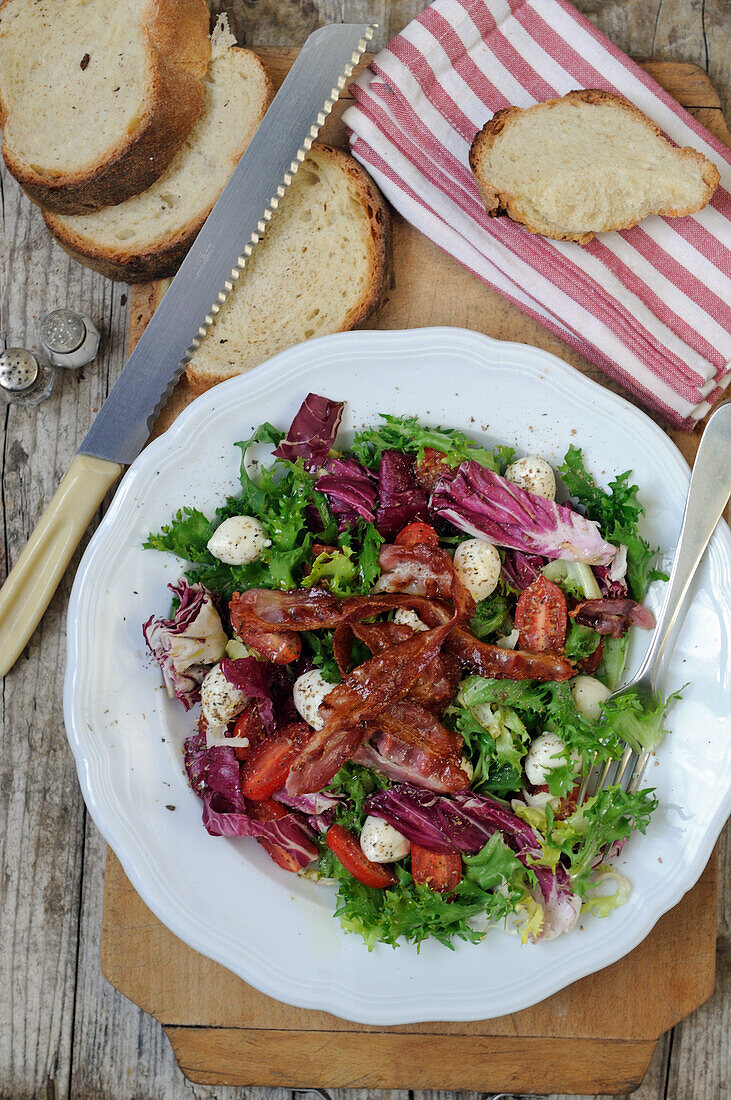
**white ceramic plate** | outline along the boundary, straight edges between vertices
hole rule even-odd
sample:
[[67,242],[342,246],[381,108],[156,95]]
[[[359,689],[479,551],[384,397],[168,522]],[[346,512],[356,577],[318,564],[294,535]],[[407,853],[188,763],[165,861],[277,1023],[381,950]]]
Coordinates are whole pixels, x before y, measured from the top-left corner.
[[[636,836],[627,847],[622,869],[635,886],[628,904],[604,920],[582,919],[582,930],[545,944],[523,947],[516,938],[495,929],[481,945],[460,944],[453,953],[437,943],[394,949],[380,945],[370,954],[358,937],[344,934],[332,914],[332,892],[278,869],[254,841],[208,837],[201,823],[201,803],[187,785],[180,749],[193,724],[178,703],[169,701],[142,645],[141,622],[170,608],[166,582],[177,579],[182,567],[174,556],[140,549],[143,539],[186,504],[210,513],[236,487],[239,451],[232,445],[265,418],[285,430],[308,390],[347,402],[343,432],[376,420],[379,412],[417,414],[428,423],[454,426],[559,462],[571,442],[582,447],[590,468],[604,484],[613,474],[632,468],[647,508],[646,535],[671,553],[679,528],[690,473],[678,450],[644,414],[550,355],[522,344],[498,342],[464,330],[445,328],[394,332],[355,332],[316,340],[292,349],[245,375],[215,388],[188,408],[165,435],[150,445],[128,471],[77,572],[69,610],[65,719],[87,806],[143,900],[176,935],[275,999],[366,1023],[394,1024],[430,1020],[470,1020],[512,1013],[613,962],[635,947],[699,877],[728,811],[731,740],[728,728],[729,563],[731,540],[725,526],[716,533],[695,586],[694,600],[662,686],[667,690],[690,683],[671,715],[672,733],[645,777],[657,789],[661,805],[645,837]],[[638,630],[630,660],[635,667],[645,640]]]

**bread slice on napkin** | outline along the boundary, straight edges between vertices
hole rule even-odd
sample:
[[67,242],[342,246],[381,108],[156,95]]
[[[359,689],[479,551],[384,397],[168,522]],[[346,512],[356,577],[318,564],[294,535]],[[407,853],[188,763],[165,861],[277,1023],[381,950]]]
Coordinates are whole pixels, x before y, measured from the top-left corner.
[[369,176],[351,156],[338,149],[316,142],[285,194],[276,213],[207,334],[188,365],[187,377],[196,394],[251,368],[291,346],[317,336],[348,330],[362,324],[380,303],[389,268],[390,248],[390,219],[385,203]]
[[271,84],[259,59],[250,51],[225,45],[219,49],[214,35],[214,51],[204,82],[204,108],[188,139],[164,174],[151,187],[119,204],[84,215],[43,214],[48,227],[64,249],[76,259],[111,278],[134,282],[156,279],[174,274],[214,205],[264,115],[271,97]]
[[652,213],[675,218],[696,212],[708,203],[720,179],[716,166],[693,148],[676,148],[663,138],[657,126],[626,98],[599,90],[578,90],[526,109],[511,107],[498,111],[473,140],[469,160],[488,214],[504,213],[534,233],[552,238],[587,243],[596,233],[632,227]]
[[5,0],[0,7],[0,124],[3,130],[2,150],[6,165],[33,201],[54,212],[77,213],[120,202],[148,187],[165,170],[182,145],[200,114],[204,97],[200,82],[210,57],[209,14],[205,0]]

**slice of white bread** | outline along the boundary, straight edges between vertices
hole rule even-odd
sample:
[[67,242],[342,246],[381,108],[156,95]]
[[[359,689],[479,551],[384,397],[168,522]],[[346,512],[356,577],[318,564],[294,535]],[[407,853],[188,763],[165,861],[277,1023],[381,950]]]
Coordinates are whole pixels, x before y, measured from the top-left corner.
[[498,111],[476,136],[468,157],[488,214],[504,213],[533,232],[548,237],[587,243],[596,233],[629,228],[652,213],[677,218],[700,210],[711,198],[720,178],[716,166],[693,148],[676,148],[663,138],[657,126],[626,98],[599,90],[580,90],[526,109],[512,107]]
[[47,225],[64,249],[76,259],[109,277],[137,283],[174,274],[218,198],[267,109],[272,89],[262,64],[253,52],[237,48],[226,48],[213,58],[203,79],[204,105],[201,115],[179,153],[163,175],[149,189],[121,203],[84,215],[43,214]]
[[255,248],[240,277],[186,369],[192,391],[199,393],[222,381],[254,367],[284,349],[311,338],[351,329],[363,323],[380,304],[390,266],[390,218],[382,196],[362,167],[344,151],[316,142],[285,194],[260,243]]
[[79,213],[122,201],[150,186],[171,163],[201,112],[204,97],[200,82],[210,57],[209,14],[204,0],[4,0],[0,9],[0,124],[3,130],[2,150],[6,165],[33,201],[54,212]]

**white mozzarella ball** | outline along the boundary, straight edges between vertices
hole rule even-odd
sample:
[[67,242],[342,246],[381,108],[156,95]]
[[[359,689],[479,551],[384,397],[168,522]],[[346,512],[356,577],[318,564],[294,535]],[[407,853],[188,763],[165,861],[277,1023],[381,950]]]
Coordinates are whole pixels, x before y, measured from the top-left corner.
[[319,669],[313,669],[299,676],[293,686],[293,699],[296,710],[307,724],[317,731],[324,727],[324,721],[319,714],[319,709],[324,699],[333,689],[335,685],[325,680]]
[[386,863],[401,860],[409,854],[410,848],[410,841],[386,821],[374,816],[367,816],[360,837],[360,846],[366,858],[375,863]]
[[593,721],[598,721],[601,716],[601,706],[609,697],[611,693],[607,687],[593,676],[585,675],[579,675],[571,680],[571,690],[574,703],[578,711],[585,717]]
[[205,677],[201,685],[201,707],[203,715],[211,727],[220,727],[225,726],[242,711],[247,701],[247,696],[237,688],[227,679],[222,670],[220,664],[216,664]]
[[412,609],[400,608],[396,610],[394,617],[394,622],[403,625],[407,625],[414,631],[425,631],[429,629],[428,627]]
[[510,464],[505,472],[505,478],[524,490],[549,500],[554,500],[556,491],[555,475],[551,465],[542,457],[528,455]]
[[207,547],[212,555],[226,564],[236,566],[252,563],[259,558],[264,548],[270,544],[264,527],[257,518],[250,516],[232,516],[221,523],[208,542]]
[[456,575],[475,600],[479,602],[491,595],[497,586],[501,569],[501,560],[496,547],[483,539],[473,538],[459,544],[454,555],[454,566]]
[[543,732],[532,741],[525,758],[524,765],[525,773],[528,780],[534,786],[546,785],[548,772],[566,763],[566,750],[564,742],[556,733],[548,732]]

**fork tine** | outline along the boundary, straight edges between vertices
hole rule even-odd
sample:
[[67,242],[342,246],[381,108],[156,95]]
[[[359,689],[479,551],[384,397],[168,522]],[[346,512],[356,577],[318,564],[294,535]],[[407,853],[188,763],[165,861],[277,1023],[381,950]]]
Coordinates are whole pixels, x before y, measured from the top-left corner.
[[622,780],[633,754],[633,750],[627,745],[618,765],[617,771],[613,781],[614,785],[619,785],[623,787]]
[[635,793],[639,786],[650,754],[649,752],[643,752],[638,756],[633,770],[626,788],[627,792],[631,794]]

